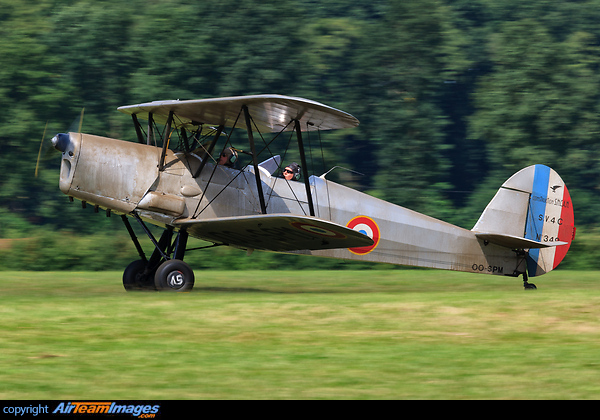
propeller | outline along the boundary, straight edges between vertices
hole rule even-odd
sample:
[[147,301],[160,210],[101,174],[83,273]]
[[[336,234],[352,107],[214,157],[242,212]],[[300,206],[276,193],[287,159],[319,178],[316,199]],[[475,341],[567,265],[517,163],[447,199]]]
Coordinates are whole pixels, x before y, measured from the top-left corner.
[[48,125],[48,121],[47,120],[44,130],[40,144],[35,171],[35,176],[37,179],[38,175],[39,165],[42,152],[43,148],[43,144],[47,129]]
[[[45,151],[43,146],[48,126],[48,122],[47,120],[44,130],[40,144],[36,165],[35,172],[35,177],[38,177],[40,161],[42,160],[42,155],[45,157],[51,153],[53,148],[61,152],[64,152],[66,148],[66,141],[68,144],[68,135],[62,134],[58,134],[52,138],[52,147],[48,147]],[[82,108],[81,112],[78,118],[75,119],[69,128],[68,132],[74,131],[75,127],[77,127],[77,133],[81,133],[82,126],[85,109],[86,108]]]
[[[74,120],[72,124],[70,126],[68,132],[74,132],[81,133],[82,126],[85,109],[85,107],[83,107],[81,111],[80,116]],[[77,128],[76,132],[75,128]]]

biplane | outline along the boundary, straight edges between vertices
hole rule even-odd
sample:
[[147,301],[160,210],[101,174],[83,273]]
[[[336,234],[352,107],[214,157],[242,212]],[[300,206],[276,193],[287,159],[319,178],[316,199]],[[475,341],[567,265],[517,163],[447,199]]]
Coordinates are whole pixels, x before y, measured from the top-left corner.
[[[138,142],[121,140],[76,132],[56,134],[51,143],[62,153],[59,187],[62,192],[86,205],[120,216],[140,256],[124,270],[123,283],[126,290],[149,289],[179,291],[191,291],[195,281],[194,271],[184,260],[190,235],[216,246],[229,246],[252,252],[256,250],[375,262],[514,277],[523,276],[524,288],[536,288],[528,279],[551,271],[563,260],[575,235],[573,209],[570,195],[564,182],[553,169],[540,164],[521,169],[502,185],[470,231],[379,199],[327,179],[328,172],[322,175],[308,174],[306,139],[311,133],[356,127],[360,122],[348,113],[311,100],[279,95],[256,95],[208,99],[159,101],[119,107],[119,111],[131,115]],[[287,163],[264,135],[288,137],[299,157],[300,177],[289,180],[281,176]],[[136,220],[154,246],[151,255],[146,256],[129,220]],[[158,239],[152,234],[148,223],[165,228]],[[244,144],[234,143],[233,132],[243,133]]]

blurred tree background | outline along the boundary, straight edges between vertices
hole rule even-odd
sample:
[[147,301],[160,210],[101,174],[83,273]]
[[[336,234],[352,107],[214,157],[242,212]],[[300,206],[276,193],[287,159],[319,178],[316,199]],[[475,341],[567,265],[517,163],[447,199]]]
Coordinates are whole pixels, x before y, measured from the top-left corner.
[[[600,145],[600,0],[530,1],[453,0],[222,0],[218,2],[171,0],[22,0],[18,2],[0,0],[0,251],[0,269],[122,269],[137,255],[118,217],[108,218],[70,203],[58,189],[58,155],[44,155],[38,177],[34,176],[38,151],[46,124],[45,145],[54,133],[76,129],[81,109],[86,108],[82,131],[134,141],[135,134],[129,117],[116,111],[118,106],[156,100],[273,93],[305,97],[350,112],[362,122],[356,130],[323,134],[326,161],[364,174],[336,170],[337,181],[384,199],[470,229],[501,183],[520,168],[539,162],[553,167],[567,183],[573,198],[578,236],[562,266],[585,269],[600,269],[600,233],[596,218],[600,213]],[[220,248],[190,254],[189,261],[195,268],[335,268],[371,266],[267,253],[248,256],[239,251]]]

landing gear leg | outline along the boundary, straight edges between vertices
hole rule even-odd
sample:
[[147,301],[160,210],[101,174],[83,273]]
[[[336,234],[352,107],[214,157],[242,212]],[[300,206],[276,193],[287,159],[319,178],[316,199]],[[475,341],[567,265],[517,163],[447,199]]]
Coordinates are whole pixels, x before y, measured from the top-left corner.
[[154,272],[149,269],[149,262],[145,255],[143,250],[126,216],[122,214],[121,218],[133,242],[140,257],[141,258],[129,264],[125,270],[123,276],[123,283],[124,287],[127,291],[144,290],[154,290],[154,285],[153,278]]
[[[137,214],[133,214],[151,240],[155,248],[149,259],[145,255],[139,242],[126,216],[122,216],[123,221],[140,256],[140,260],[133,261],[126,269],[123,276],[123,285],[127,291],[136,290],[153,290],[190,291],[194,284],[194,273],[190,266],[183,262],[187,244],[188,234],[185,230],[180,231],[173,242],[173,227],[168,226],[157,242],[154,237]],[[173,259],[169,258],[173,253]]]
[[[534,290],[538,288],[534,284],[528,282],[527,262],[528,254],[525,250],[515,250],[516,254],[519,260],[518,263],[518,267],[524,266],[524,271],[522,272],[524,289],[527,290]],[[515,271],[517,277],[519,271]]]
[[523,279],[524,289],[527,290],[533,290],[537,289],[536,285],[528,282],[528,275],[526,270],[524,273],[523,271]]

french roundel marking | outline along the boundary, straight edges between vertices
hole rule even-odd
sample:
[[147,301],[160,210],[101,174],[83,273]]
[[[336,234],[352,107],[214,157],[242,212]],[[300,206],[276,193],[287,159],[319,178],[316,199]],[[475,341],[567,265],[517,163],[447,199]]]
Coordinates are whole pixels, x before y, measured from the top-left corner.
[[348,248],[349,251],[357,255],[366,255],[375,249],[378,245],[380,238],[380,231],[376,222],[372,219],[366,216],[357,216],[349,221],[346,226],[349,228],[362,233],[370,237],[374,241],[373,245],[362,247]]
[[294,228],[314,234],[331,238],[346,238],[346,236],[340,233],[318,226],[302,222],[292,222],[291,224]]

